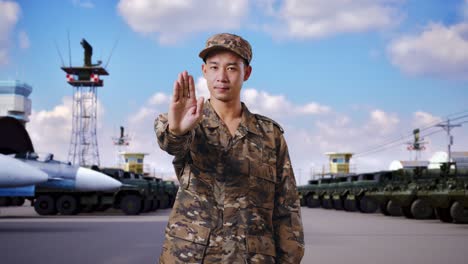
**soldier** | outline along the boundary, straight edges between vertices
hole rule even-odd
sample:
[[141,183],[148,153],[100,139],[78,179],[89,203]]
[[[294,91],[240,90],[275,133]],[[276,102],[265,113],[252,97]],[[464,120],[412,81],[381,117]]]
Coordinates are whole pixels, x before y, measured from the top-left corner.
[[160,263],[300,263],[304,252],[304,241],[299,202],[294,175],[282,129],[275,121],[263,116],[251,113],[240,99],[240,92],[244,81],[248,80],[252,70],[251,66],[252,52],[250,44],[242,38],[232,34],[223,33],[214,35],[207,40],[205,49],[198,56],[203,59],[202,71],[209,87],[210,97],[205,103],[203,97],[196,98],[193,77],[185,71],[179,74],[178,79],[174,82],[173,95],[168,114],[159,115],[155,122],[155,130],[159,146],[174,157],[173,162],[180,184],[176,200],[167,225]]

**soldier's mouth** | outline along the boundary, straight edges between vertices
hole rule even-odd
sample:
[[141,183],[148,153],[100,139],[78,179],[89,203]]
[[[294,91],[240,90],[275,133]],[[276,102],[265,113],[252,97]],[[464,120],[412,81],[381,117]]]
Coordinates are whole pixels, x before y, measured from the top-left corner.
[[223,91],[228,91],[229,89],[229,87],[215,87],[213,88],[217,91],[225,92]]

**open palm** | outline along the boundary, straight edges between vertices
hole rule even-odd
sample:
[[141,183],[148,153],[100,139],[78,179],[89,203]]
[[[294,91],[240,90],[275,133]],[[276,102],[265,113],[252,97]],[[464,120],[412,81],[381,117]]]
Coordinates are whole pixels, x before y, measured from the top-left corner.
[[181,135],[185,134],[192,129],[201,119],[202,115],[201,113],[203,108],[204,98],[200,97],[197,101],[195,90],[193,76],[189,75],[186,70],[178,75],[178,79],[174,83],[173,92],[173,96],[170,104],[168,116],[169,131],[175,135]]

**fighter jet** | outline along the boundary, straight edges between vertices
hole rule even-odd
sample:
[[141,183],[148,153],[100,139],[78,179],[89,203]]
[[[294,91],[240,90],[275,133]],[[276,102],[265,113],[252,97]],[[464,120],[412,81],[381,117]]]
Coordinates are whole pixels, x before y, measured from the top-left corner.
[[42,183],[47,181],[49,177],[46,173],[35,167],[29,165],[23,162],[12,157],[6,155],[0,154],[0,187],[20,187]]
[[120,188],[122,183],[102,173],[87,168],[71,165],[70,163],[66,163],[54,160],[52,154],[47,154],[42,160],[36,153],[32,153],[20,154],[16,154],[16,159],[28,165],[36,168],[44,172],[48,175],[48,181],[40,184],[37,186],[66,189],[81,191],[103,191],[114,190]]

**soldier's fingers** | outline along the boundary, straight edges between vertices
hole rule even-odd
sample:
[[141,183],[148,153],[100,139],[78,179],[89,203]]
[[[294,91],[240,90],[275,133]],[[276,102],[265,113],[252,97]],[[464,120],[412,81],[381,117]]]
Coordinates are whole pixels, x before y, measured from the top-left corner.
[[173,89],[173,96],[172,100],[173,102],[177,102],[179,100],[180,92],[180,86],[177,80],[175,82],[174,80]]
[[182,73],[179,73],[177,81],[178,82],[179,90],[179,97],[180,99],[184,99],[185,95],[184,96],[184,91],[183,78]]
[[195,89],[194,80],[192,75],[190,75],[188,76],[189,88],[189,98],[196,99]]
[[181,80],[183,92],[183,96],[188,98],[189,97],[188,92],[187,75],[186,77],[187,73],[185,70],[183,73],[182,71],[181,78],[182,76]]

